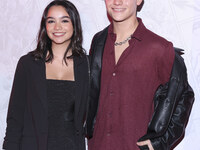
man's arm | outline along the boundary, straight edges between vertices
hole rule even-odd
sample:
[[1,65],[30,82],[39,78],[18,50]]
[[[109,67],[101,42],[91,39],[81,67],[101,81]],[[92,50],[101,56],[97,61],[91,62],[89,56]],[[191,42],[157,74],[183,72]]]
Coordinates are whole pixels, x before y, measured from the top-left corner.
[[[173,146],[174,146],[184,133],[185,129],[190,113],[194,99],[194,94],[192,89],[188,83],[187,78],[187,74],[185,65],[181,57],[176,53],[176,55],[174,63],[172,72],[169,83],[165,84],[164,86],[158,89],[155,95],[154,99],[155,105],[155,110],[151,122],[149,123],[148,130],[146,135],[139,139],[139,141],[145,141],[150,139],[152,145],[155,150],[169,150]],[[144,147],[140,147],[141,150],[148,150]]]

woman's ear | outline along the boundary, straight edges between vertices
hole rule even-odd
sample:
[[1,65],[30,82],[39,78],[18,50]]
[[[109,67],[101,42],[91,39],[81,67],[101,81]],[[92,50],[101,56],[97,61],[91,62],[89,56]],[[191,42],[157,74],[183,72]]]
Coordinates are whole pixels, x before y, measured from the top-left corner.
[[137,6],[139,6],[142,2],[144,0],[137,0]]

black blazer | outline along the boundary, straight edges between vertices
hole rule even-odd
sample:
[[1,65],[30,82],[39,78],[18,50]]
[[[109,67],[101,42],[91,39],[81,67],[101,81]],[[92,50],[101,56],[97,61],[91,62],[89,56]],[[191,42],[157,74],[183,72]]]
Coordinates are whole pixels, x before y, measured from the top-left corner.
[[[14,79],[9,105],[7,117],[7,125],[6,134],[3,145],[3,149],[10,150],[47,150],[48,124],[48,116],[46,92],[46,85],[45,60],[35,60],[31,54],[28,54],[22,57],[21,57],[18,63]],[[76,90],[75,101],[75,116],[74,120],[75,124],[77,145],[79,145],[79,150],[85,150],[85,144],[83,124],[86,112],[86,108],[88,88],[89,83],[88,74],[88,63],[85,55],[82,57],[74,57],[74,69]]]

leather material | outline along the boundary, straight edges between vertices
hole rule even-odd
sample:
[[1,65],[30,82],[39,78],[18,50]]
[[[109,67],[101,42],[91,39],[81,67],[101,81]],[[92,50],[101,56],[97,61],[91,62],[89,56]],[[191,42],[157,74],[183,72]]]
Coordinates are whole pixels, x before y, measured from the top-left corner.
[[92,42],[91,50],[95,50],[94,51],[90,51],[90,61],[93,62],[91,66],[90,65],[91,72],[90,79],[90,85],[89,104],[89,112],[87,116],[86,131],[86,135],[88,138],[92,138],[94,127],[94,125],[96,121],[96,116],[98,108],[98,101],[96,100],[99,100],[100,85],[101,73],[102,59],[104,46],[107,38],[108,27],[102,31],[96,34],[93,39]]

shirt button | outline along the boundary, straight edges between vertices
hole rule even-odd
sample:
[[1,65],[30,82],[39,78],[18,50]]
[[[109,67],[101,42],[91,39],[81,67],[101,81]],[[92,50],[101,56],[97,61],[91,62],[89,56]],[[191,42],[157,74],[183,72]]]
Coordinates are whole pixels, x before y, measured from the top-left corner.
[[107,136],[110,136],[110,133],[107,133]]
[[115,72],[111,75],[116,76],[116,73]]

